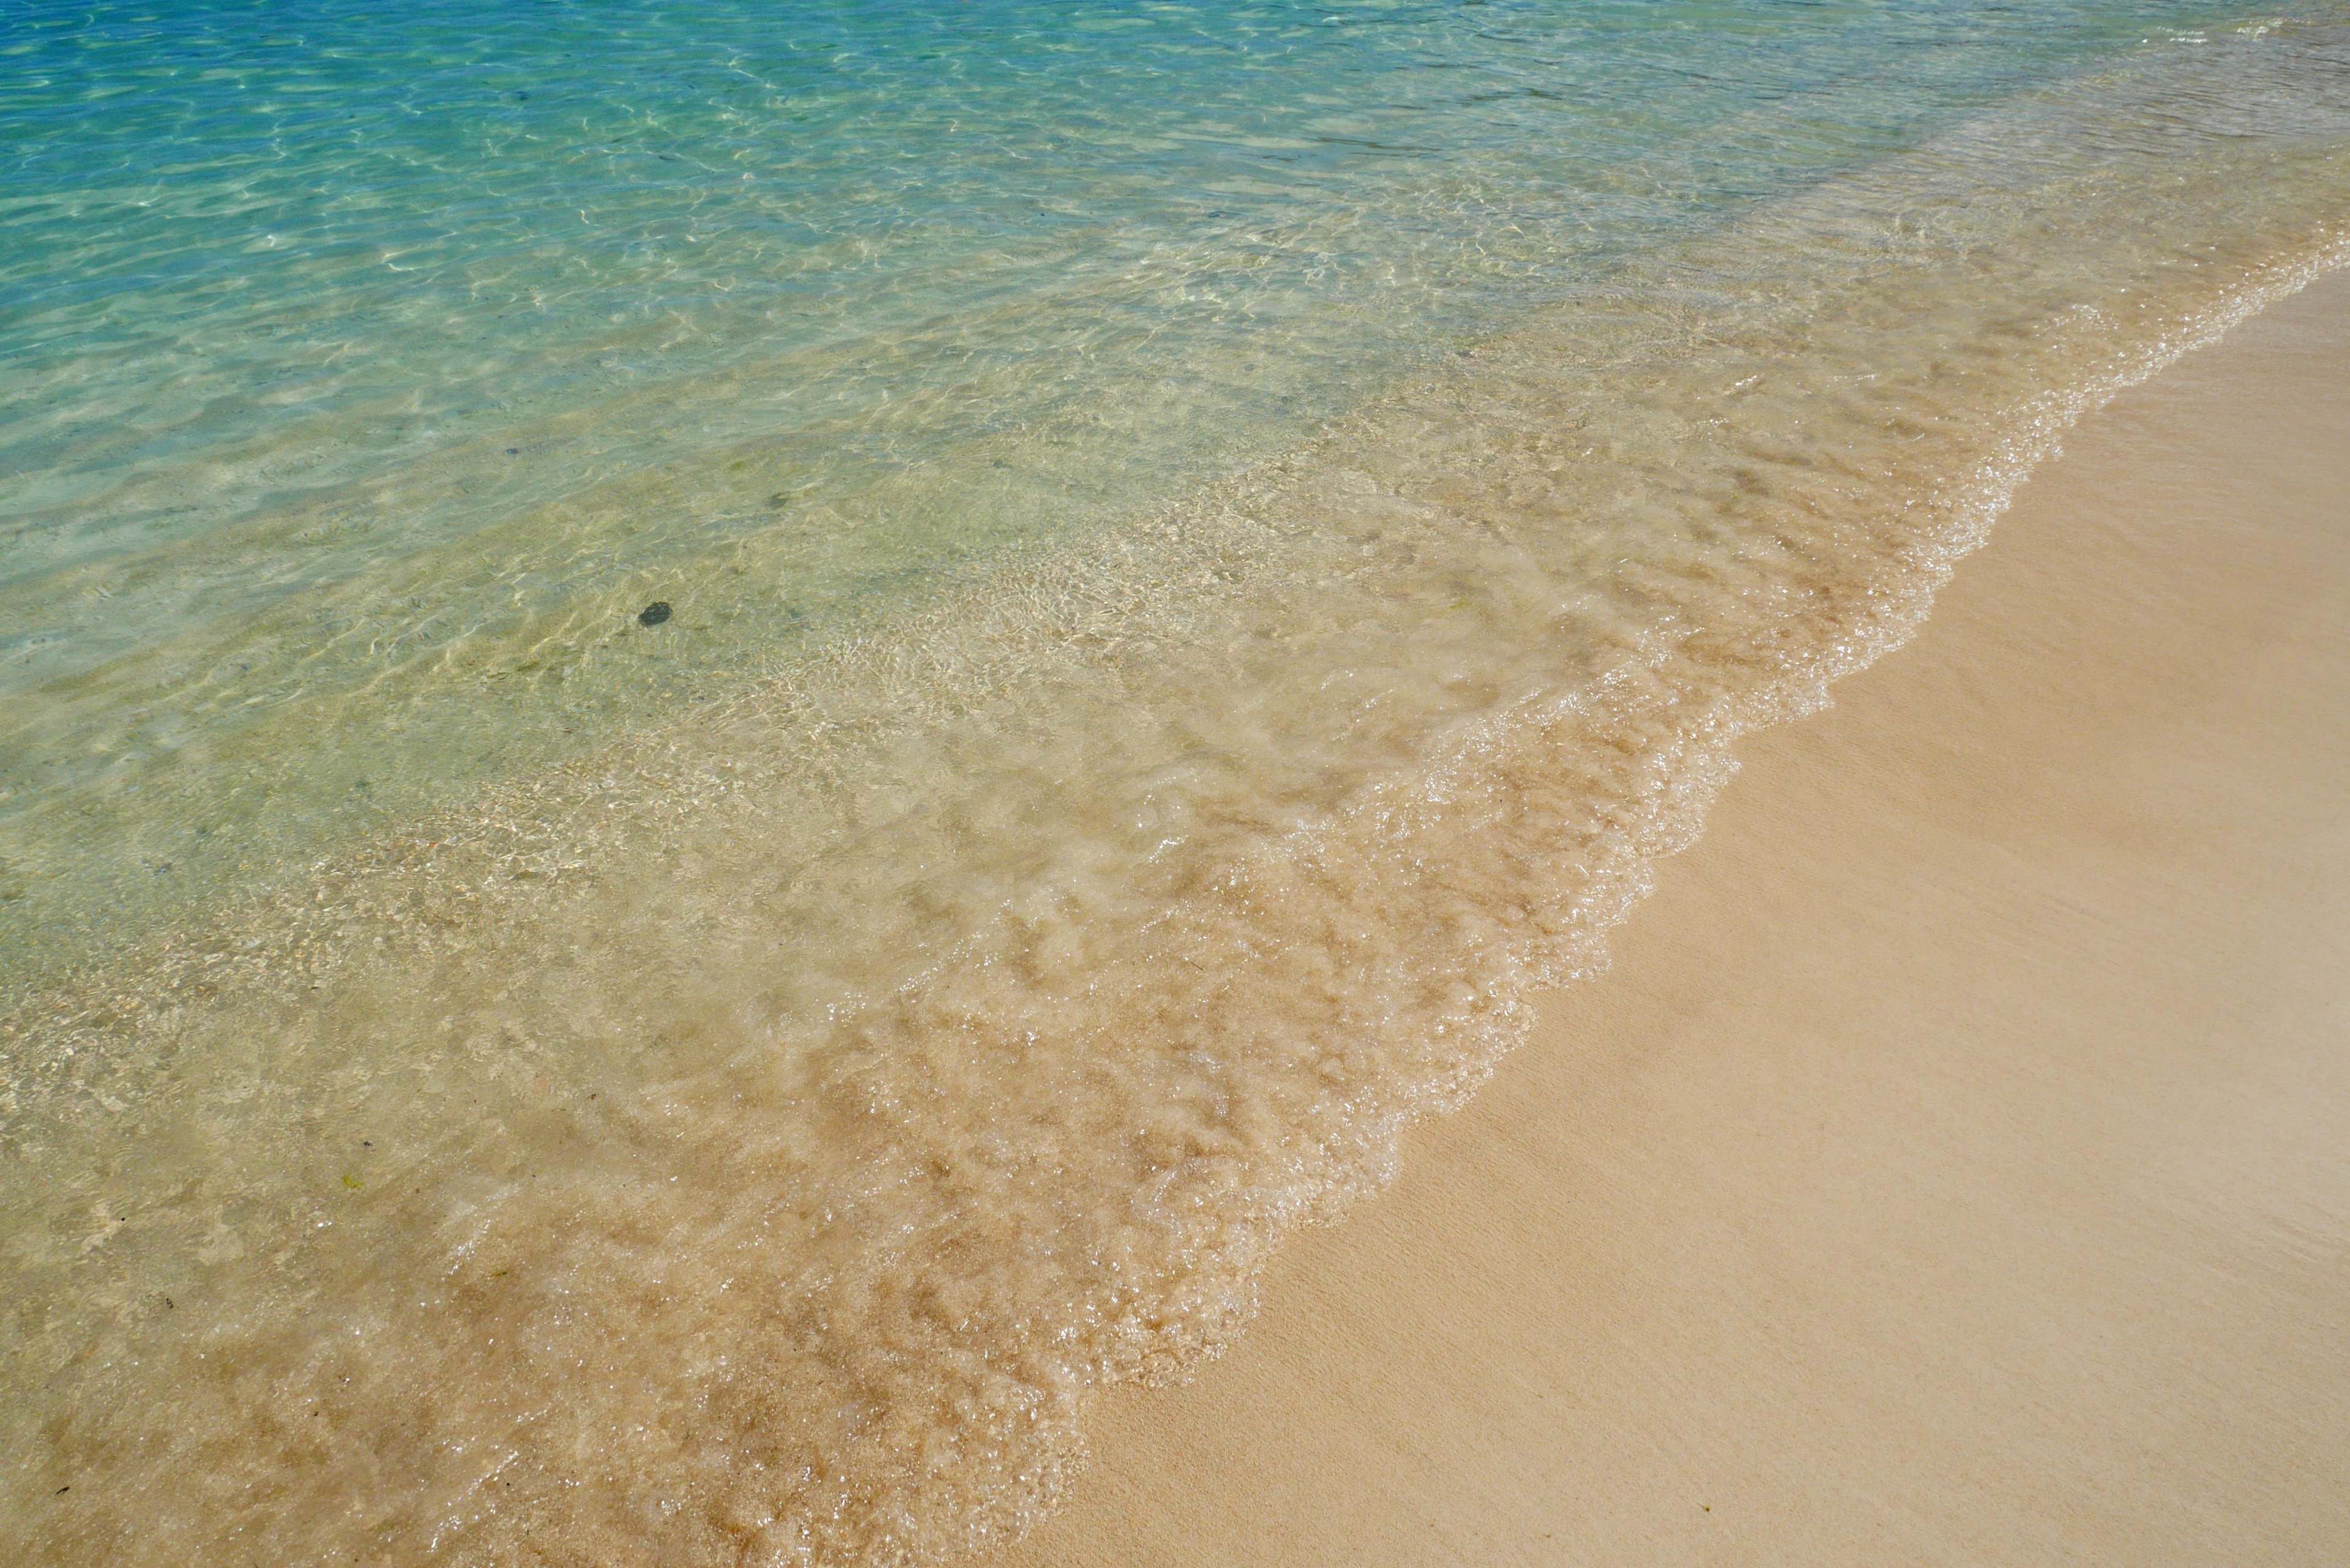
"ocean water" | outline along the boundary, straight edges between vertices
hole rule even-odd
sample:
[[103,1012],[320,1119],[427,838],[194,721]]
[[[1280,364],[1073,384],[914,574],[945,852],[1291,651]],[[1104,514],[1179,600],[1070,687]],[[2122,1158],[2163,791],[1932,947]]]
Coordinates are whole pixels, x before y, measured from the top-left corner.
[[1473,1092],[1545,989],[1579,975],[1733,767],[1732,742],[1910,634],[1943,578],[2079,412],[2350,254],[2350,7],[2137,3],[1072,3],[47,5],[0,21],[0,1233],[6,1272],[0,1530],[14,1562],[934,1563],[1021,1529],[1079,1463],[1090,1389],[1178,1374],[1243,1325],[1268,1251],[1385,1179],[1401,1127]]

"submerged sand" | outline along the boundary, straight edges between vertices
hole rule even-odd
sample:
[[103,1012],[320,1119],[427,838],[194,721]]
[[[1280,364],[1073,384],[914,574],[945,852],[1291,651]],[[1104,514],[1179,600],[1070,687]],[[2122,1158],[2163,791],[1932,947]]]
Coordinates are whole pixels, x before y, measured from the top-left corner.
[[2088,419],[1957,577],[1916,644],[1837,688],[1835,710],[1752,739],[1708,830],[1618,936],[1612,973],[1566,992],[1470,1111],[1418,1131],[1394,1188],[1283,1256],[1247,1338],[1184,1388],[1113,1392],[1093,1422],[1096,1461],[1062,1512],[1002,1564],[2299,1563],[2350,1561],[2350,275],[2336,274]]

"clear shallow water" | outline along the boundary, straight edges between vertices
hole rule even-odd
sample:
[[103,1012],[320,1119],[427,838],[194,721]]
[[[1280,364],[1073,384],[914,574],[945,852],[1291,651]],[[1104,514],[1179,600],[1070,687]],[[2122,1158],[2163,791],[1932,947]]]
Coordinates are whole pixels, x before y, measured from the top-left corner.
[[[105,950],[194,902],[265,885],[357,837],[709,697],[825,638],[920,602],[1018,548],[1085,537],[1283,450],[1407,373],[1659,246],[1913,140],[2013,90],[2180,26],[2172,5],[2051,5],[2004,18],[1971,6],[1569,5],[977,5],[639,7],[12,7],[0,103],[10,173],[0,308],[0,935],[35,967]],[[655,597],[681,609],[657,639],[637,636],[629,617]]]
[[1086,1386],[1172,1367],[1232,1332],[1265,1249],[1380,1176],[1399,1123],[1465,1093],[1510,1041],[1525,995],[1577,970],[1726,772],[1728,742],[1892,640],[2072,412],[2335,256],[2350,206],[2350,52],[2332,10],[1947,6],[916,8],[847,30],[789,14],[538,13],[509,31],[359,9],[272,40],[249,16],[8,22],[5,284],[5,544],[7,1147],[11,1525],[55,1560],[217,1555],[887,1562],[1017,1525],[1074,1456]]

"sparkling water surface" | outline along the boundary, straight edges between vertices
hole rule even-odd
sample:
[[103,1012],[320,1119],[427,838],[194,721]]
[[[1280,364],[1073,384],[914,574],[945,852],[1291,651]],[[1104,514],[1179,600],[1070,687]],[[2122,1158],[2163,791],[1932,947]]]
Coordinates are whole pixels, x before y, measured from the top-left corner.
[[[2149,4],[1284,4],[391,5],[12,5],[0,20],[0,937],[28,976],[444,801],[723,691],[807,644],[891,615],[1012,550],[1118,526],[1199,483],[1278,452],[1419,364],[1605,277],[1607,267],[1907,142],[2022,87],[2241,8]],[[638,635],[630,616],[656,597],[679,609],[657,638]]]

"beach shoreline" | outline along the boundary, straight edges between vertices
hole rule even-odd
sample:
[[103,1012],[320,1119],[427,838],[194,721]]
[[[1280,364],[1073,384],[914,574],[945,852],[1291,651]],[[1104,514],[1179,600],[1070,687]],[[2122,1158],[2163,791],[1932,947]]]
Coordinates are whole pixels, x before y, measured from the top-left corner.
[[1562,992],[1474,1106],[1413,1132],[1395,1187],[1282,1255],[1247,1337],[1180,1390],[1112,1390],[1088,1422],[1096,1459],[1062,1511],[998,1563],[2315,1561],[2350,1549],[2350,1381],[2334,1351],[2350,1331],[2350,963],[2349,737],[2350,581],[2350,274],[2334,274],[2085,419],[1946,590],[1915,644],[1836,687],[1833,710],[1742,742],[1743,774],[1617,938],[1612,972]]
[[[1161,7],[1075,28],[1052,6],[764,7],[723,0],[691,17],[626,4],[519,30],[498,6],[370,7],[265,38],[228,12],[49,16],[0,103],[30,148],[1,478],[0,1125],[11,1560],[933,1564],[1009,1543],[1077,1493],[1023,1562],[1880,1561],[2252,1556],[2341,1544],[2339,1067],[2341,582],[2345,318],[2330,284],[2091,423],[1889,670],[1826,691],[1908,641],[2026,479],[2091,411],[2350,257],[2350,6],[2064,0],[2040,7]],[[286,155],[250,162],[258,103]]]

